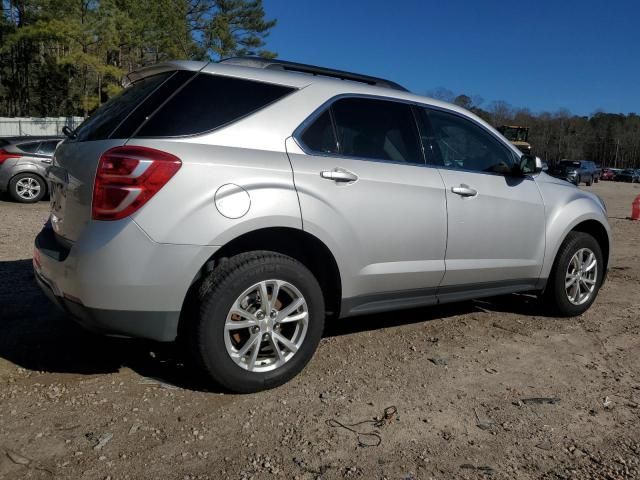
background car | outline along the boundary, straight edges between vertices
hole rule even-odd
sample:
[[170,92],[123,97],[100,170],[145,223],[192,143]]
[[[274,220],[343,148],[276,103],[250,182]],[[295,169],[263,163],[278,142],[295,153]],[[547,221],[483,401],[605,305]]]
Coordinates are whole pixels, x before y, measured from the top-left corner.
[[61,137],[13,137],[0,139],[0,191],[6,191],[16,201],[23,203],[34,203],[44,198],[48,190],[47,182],[45,181],[46,169],[51,163],[53,154],[57,145],[62,139]]
[[616,174],[614,170],[609,168],[603,168],[600,177],[601,180],[612,181],[614,180]]
[[562,160],[551,169],[549,170],[549,174],[557,178],[561,178],[566,180],[573,184],[578,185],[583,182],[588,186],[592,185],[594,182],[598,182],[600,173],[594,162],[583,160]]
[[616,181],[632,183],[640,182],[640,173],[638,170],[630,169],[625,169],[615,176]]

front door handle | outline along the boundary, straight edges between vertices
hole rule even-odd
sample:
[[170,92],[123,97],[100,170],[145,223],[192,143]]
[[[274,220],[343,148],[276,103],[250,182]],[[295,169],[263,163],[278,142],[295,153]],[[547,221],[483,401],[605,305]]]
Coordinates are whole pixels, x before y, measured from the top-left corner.
[[471,197],[477,195],[477,191],[476,190],[471,188],[466,185],[461,185],[457,187],[452,187],[451,190],[454,193],[464,197]]
[[357,180],[358,176],[348,171],[337,168],[333,170],[325,170],[320,172],[320,175],[322,178],[332,180],[338,182],[353,182]]

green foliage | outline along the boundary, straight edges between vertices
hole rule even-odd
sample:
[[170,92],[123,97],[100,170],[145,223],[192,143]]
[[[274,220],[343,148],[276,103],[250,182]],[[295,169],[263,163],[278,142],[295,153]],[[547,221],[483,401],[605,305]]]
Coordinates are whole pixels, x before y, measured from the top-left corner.
[[85,115],[119,91],[124,75],[138,68],[172,59],[216,60],[227,56],[253,54],[272,57],[276,54],[264,49],[265,40],[276,21],[266,19],[261,0],[0,0],[0,116],[38,116]]

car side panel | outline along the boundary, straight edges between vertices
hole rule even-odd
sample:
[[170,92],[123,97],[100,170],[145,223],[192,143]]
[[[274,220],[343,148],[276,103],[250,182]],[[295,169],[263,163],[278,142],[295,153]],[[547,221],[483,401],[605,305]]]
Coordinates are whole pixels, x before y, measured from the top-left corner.
[[609,266],[613,248],[611,232],[607,219],[606,213],[596,196],[587,192],[580,190],[569,184],[551,178],[544,174],[540,174],[537,181],[542,196],[545,203],[546,229],[546,248],[541,277],[542,282],[545,283],[551,272],[555,258],[562,243],[569,232],[581,223],[590,220],[595,220],[605,228],[609,238],[609,257],[607,262]]
[[19,158],[17,159],[9,159],[2,164],[0,170],[0,189],[7,190],[11,179],[18,174],[27,172],[34,173],[46,180],[46,168],[29,159]]
[[[184,163],[176,175],[141,209],[133,215],[133,219],[155,242],[164,243],[220,246],[245,233],[265,227],[281,227],[302,228],[300,209],[293,182],[291,167],[282,143],[282,151],[271,151],[198,144],[196,138],[185,141],[133,139],[127,144],[147,146],[176,155]],[[216,191],[229,183],[243,188],[250,200],[248,211],[239,218],[230,218],[222,214],[216,206]]]
[[6,160],[0,166],[0,190],[4,191],[8,190],[10,180],[15,174],[17,168],[17,164],[19,159],[15,158],[11,158]]
[[[287,150],[293,166],[303,219],[304,230],[316,236],[331,248],[341,269],[343,295],[345,299],[367,295],[412,290],[418,290],[433,297],[444,273],[444,256],[446,245],[446,202],[442,180],[437,169],[421,165],[402,164],[334,156],[310,155],[301,150],[293,138],[288,138]],[[342,184],[320,177],[320,171],[341,168],[356,174],[359,179],[352,183]]]

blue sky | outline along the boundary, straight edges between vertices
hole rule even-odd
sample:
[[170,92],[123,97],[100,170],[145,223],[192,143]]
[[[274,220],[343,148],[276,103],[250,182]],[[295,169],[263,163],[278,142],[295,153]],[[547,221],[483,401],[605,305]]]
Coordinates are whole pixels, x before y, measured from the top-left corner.
[[267,48],[277,51],[280,58],[364,73],[393,79],[420,95],[439,87],[445,87],[455,92],[481,96],[486,104],[493,100],[503,100],[515,106],[531,108],[534,112],[553,111],[565,108],[576,114],[587,115],[599,109],[609,112],[640,113],[640,0],[527,0],[521,1],[465,0],[264,0],[267,17],[278,19],[278,24],[269,36]]

